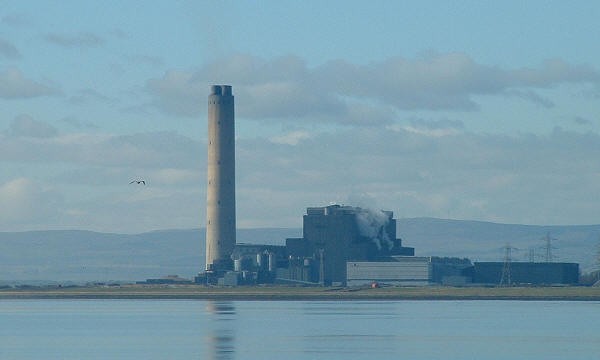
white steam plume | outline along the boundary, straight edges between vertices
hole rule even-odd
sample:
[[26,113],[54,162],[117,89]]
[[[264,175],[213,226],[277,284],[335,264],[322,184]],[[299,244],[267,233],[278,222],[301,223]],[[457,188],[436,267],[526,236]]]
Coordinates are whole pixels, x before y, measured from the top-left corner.
[[374,210],[361,208],[357,208],[356,218],[359,229],[361,235],[370,238],[376,245],[380,251],[383,245],[389,249],[393,248],[393,239],[390,239],[386,230],[389,220],[388,214],[380,210]]

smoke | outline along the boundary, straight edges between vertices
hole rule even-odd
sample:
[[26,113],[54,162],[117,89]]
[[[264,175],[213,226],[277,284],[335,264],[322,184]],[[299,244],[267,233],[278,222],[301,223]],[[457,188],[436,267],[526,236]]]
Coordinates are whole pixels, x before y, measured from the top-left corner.
[[380,251],[384,247],[390,250],[393,246],[393,239],[390,239],[386,230],[390,218],[385,211],[360,208],[357,208],[356,218],[360,234],[372,240]]

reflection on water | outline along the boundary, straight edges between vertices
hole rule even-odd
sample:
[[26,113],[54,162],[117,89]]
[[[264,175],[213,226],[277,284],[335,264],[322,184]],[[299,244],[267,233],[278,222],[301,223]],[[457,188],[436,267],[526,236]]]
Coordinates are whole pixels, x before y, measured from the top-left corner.
[[518,359],[537,360],[580,360],[597,359],[600,340],[600,302],[463,301],[307,302],[303,301],[259,302],[116,300],[43,300],[35,301],[9,300],[0,302],[0,359],[35,360],[39,359],[88,360],[123,359],[131,360],[228,359],[260,360],[267,359],[301,360],[314,359],[341,360],[369,360],[398,358],[414,360],[442,359],[447,360],[481,359],[492,360]]
[[236,313],[233,302],[227,301],[209,301],[206,305],[206,313],[210,315],[209,333],[206,340],[208,352],[208,358],[218,360],[226,360],[234,358],[235,346],[234,322]]

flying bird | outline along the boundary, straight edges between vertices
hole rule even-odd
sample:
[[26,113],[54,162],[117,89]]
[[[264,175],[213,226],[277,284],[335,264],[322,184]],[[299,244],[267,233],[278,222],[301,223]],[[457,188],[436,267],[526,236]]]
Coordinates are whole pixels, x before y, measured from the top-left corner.
[[145,180],[134,180],[132,181],[128,184],[133,184],[133,183],[146,185],[146,184]]

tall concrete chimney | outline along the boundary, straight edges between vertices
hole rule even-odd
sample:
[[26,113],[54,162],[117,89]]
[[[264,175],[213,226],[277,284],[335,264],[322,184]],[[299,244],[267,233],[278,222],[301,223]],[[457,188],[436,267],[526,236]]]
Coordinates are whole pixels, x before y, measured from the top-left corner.
[[236,216],[235,193],[235,142],[234,111],[234,97],[232,93],[232,87],[228,85],[213,85],[208,100],[208,165],[206,241],[206,270],[226,270],[230,268],[232,260],[230,256],[234,249],[236,242]]

